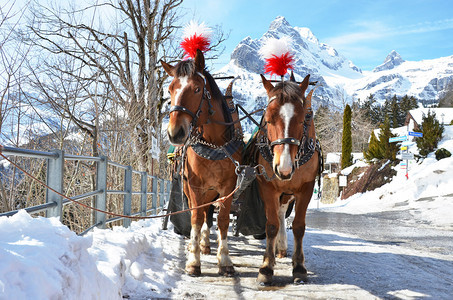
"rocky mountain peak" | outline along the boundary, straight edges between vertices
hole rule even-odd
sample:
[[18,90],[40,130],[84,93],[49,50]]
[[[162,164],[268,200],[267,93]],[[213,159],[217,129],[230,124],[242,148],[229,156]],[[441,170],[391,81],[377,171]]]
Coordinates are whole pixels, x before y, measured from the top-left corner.
[[394,50],[392,50],[387,56],[385,60],[384,59],[384,63],[374,69],[373,72],[377,72],[385,70],[389,70],[395,68],[395,67],[400,65],[404,62],[406,62],[402,59],[401,55]]
[[281,31],[282,28],[284,32],[285,31],[287,31],[284,29],[291,28],[291,26],[287,20],[282,16],[278,16],[272,21],[269,27],[269,31]]

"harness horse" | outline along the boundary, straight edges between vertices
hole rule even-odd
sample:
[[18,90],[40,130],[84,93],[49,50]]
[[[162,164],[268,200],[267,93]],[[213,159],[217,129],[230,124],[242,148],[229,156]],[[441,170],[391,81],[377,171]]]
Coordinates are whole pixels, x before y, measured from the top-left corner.
[[263,263],[259,270],[257,281],[264,284],[272,282],[275,260],[275,256],[284,257],[287,253],[287,242],[285,220],[285,216],[289,203],[294,201],[295,215],[292,225],[294,240],[294,249],[292,260],[294,282],[307,281],[307,270],[304,265],[304,256],[302,242],[305,230],[305,220],[307,208],[312,196],[316,177],[322,170],[322,158],[320,145],[316,138],[311,105],[311,98],[313,90],[305,97],[305,93],[309,84],[309,76],[308,74],[300,85],[291,81],[280,82],[275,86],[261,75],[263,85],[268,95],[268,104],[263,117],[262,127],[257,134],[257,145],[259,149],[257,163],[264,167],[264,174],[257,176],[260,196],[263,202],[267,219],[266,228],[266,246]]
[[[213,78],[205,69],[205,60],[202,52],[198,49],[194,60],[183,60],[174,66],[161,61],[166,73],[173,78],[169,88],[171,103],[169,121],[167,132],[170,142],[174,145],[182,147],[185,153],[183,160],[183,187],[189,203],[189,207],[193,208],[211,202],[217,197],[222,197],[228,195],[235,189],[237,177],[235,173],[235,165],[241,161],[242,141],[242,130],[232,125],[232,116],[233,110],[228,105]],[[189,254],[186,264],[186,272],[193,276],[199,276],[201,271],[200,253],[210,254],[210,245],[209,238],[210,230],[206,223],[209,205],[198,209],[192,210],[189,249]],[[217,219],[218,233],[218,244],[217,255],[220,274],[229,276],[235,273],[234,267],[229,255],[227,240],[227,235],[229,224],[229,215],[233,197],[228,197],[219,208]]]

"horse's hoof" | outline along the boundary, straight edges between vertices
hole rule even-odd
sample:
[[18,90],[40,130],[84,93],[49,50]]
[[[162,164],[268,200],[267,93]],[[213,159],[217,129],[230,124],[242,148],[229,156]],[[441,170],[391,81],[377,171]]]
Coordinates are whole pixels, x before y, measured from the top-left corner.
[[278,250],[276,255],[278,259],[279,258],[283,258],[287,257],[287,251],[285,250]]
[[308,273],[305,267],[298,265],[300,266],[296,266],[293,270],[293,282],[297,284],[304,283],[308,281]]
[[220,265],[218,274],[224,276],[231,277],[235,275],[236,274],[235,270],[233,266],[221,266]]
[[201,267],[199,266],[187,266],[186,269],[186,273],[190,276],[197,277],[201,275]]
[[271,283],[272,281],[274,271],[268,267],[264,267],[259,269],[259,273],[257,278],[257,282],[262,285],[266,285]]
[[211,249],[208,245],[207,247],[201,246],[201,253],[205,255],[207,255],[211,254]]

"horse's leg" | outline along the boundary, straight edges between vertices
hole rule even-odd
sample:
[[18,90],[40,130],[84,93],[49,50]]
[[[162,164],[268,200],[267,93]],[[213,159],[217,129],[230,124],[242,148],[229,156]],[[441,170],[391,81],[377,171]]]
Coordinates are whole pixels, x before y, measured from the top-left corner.
[[273,277],[275,261],[275,254],[276,238],[279,230],[280,224],[278,214],[278,210],[280,205],[279,200],[279,195],[270,187],[266,184],[260,184],[260,194],[264,204],[267,219],[266,228],[266,247],[264,255],[263,263],[259,270],[259,273],[257,278],[257,282],[266,284],[271,282]]
[[287,256],[287,240],[286,225],[286,221],[285,217],[287,209],[288,209],[289,204],[288,202],[280,205],[278,213],[279,223],[280,224],[279,229],[277,236],[276,249],[276,254],[278,258],[283,258]]
[[207,221],[205,216],[205,220],[202,227],[201,232],[201,240],[200,242],[201,252],[206,255],[211,253],[210,242],[209,238],[210,234],[210,229],[208,226]]
[[[227,235],[229,226],[232,197],[228,198],[219,209],[217,218],[218,234],[218,246],[217,255],[219,267],[219,275],[232,276],[235,272],[234,267],[229,255],[229,252],[227,240]],[[233,186],[231,190],[235,187]]]
[[[201,234],[201,229],[205,219],[207,208],[199,208],[201,209],[191,210],[191,229],[189,245],[189,252],[186,264],[186,271],[188,275],[195,276],[201,276],[200,244]],[[195,207],[200,204],[205,203],[204,201],[207,195],[205,194],[201,195],[197,193],[187,183],[186,188],[188,192],[189,203],[191,204],[190,207]]]
[[305,221],[307,208],[313,192],[314,181],[303,184],[302,191],[296,194],[295,213],[295,217],[292,224],[294,237],[294,251],[292,259],[293,269],[293,278],[294,282],[306,282],[308,278],[307,269],[305,268],[304,261],[303,245],[302,241],[304,236],[306,226]]

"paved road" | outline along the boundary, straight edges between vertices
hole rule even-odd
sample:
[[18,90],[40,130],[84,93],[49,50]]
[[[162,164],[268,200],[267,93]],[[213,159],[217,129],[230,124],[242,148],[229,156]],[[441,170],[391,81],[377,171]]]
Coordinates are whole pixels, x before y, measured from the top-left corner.
[[417,223],[408,212],[402,211],[385,212],[370,214],[355,215],[342,213],[328,212],[314,209],[308,211],[307,220],[307,227],[312,228],[334,231],[353,235],[374,243],[383,243],[400,245],[409,248],[448,255],[453,255],[453,231],[433,227],[428,224]]
[[[309,271],[309,284],[293,285],[291,277],[291,257],[277,260],[273,286],[260,287],[256,282],[256,277],[261,264],[264,250],[264,241],[242,236],[229,238],[230,252],[238,276],[228,278],[217,275],[217,260],[215,254],[216,243],[212,243],[213,254],[202,256],[202,277],[190,277],[184,274],[186,241],[181,241],[179,258],[180,262],[181,277],[177,286],[169,289],[175,299],[311,299],[416,299],[421,298],[450,299],[453,294],[453,262],[452,249],[453,233],[431,228],[421,224],[414,224],[407,213],[381,213],[373,215],[352,215],[314,210],[309,210],[307,222],[308,227],[304,240],[307,267]],[[291,256],[293,244],[290,237],[289,250]],[[290,229],[287,235],[292,236]]]

